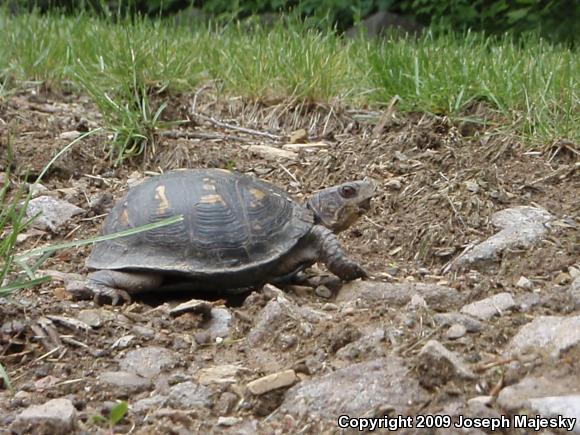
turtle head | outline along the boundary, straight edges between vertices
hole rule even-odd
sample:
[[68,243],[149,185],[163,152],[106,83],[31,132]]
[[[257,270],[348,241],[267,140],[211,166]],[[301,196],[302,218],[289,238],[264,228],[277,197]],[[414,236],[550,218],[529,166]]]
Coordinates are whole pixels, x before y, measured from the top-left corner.
[[311,198],[307,201],[307,207],[315,213],[317,223],[322,225],[337,233],[346,229],[370,209],[370,202],[377,192],[377,186],[375,182],[370,179],[366,178],[364,180],[352,181],[315,192]]

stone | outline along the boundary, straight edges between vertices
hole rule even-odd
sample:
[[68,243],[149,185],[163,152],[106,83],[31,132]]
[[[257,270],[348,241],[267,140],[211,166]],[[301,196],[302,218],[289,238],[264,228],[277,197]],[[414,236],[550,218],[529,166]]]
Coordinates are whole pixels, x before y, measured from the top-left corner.
[[504,250],[512,248],[529,248],[539,242],[548,231],[548,223],[555,218],[543,208],[526,206],[520,206],[502,210],[492,215],[491,224],[501,229],[498,233],[456,257],[443,271],[445,273],[451,270],[457,270],[466,267],[485,267],[498,261],[500,255]]
[[290,386],[297,382],[298,378],[293,370],[285,370],[285,371],[274,373],[254,380],[248,383],[247,387],[252,394],[257,395],[261,395],[273,390]]
[[187,409],[203,407],[210,407],[214,401],[212,400],[213,392],[208,387],[189,381],[174,385],[170,388],[165,406],[180,409]]
[[28,190],[32,197],[37,197],[47,192],[48,188],[42,184],[40,183],[32,183],[27,185],[28,189]]
[[574,304],[574,309],[576,310],[580,309],[580,277],[576,277],[573,282],[569,285],[568,293]]
[[375,358],[384,356],[384,351],[381,344],[385,339],[385,331],[381,328],[377,328],[377,329],[340,348],[336,353],[336,357],[346,360],[354,360],[362,356]]
[[99,382],[105,387],[114,389],[116,395],[127,396],[149,390],[152,385],[150,380],[141,377],[133,373],[120,371],[114,372],[109,371],[101,373],[98,378]]
[[228,417],[220,416],[217,421],[217,425],[220,426],[226,426],[228,427],[233,426],[243,421],[241,418],[235,417]]
[[466,334],[467,330],[465,326],[461,324],[457,323],[452,325],[451,325],[447,331],[445,332],[445,336],[447,339],[454,340],[461,338]]
[[108,311],[103,309],[85,309],[80,311],[79,311],[76,317],[81,321],[93,328],[98,328],[107,322],[114,320],[114,315]]
[[31,406],[20,413],[12,424],[11,431],[17,434],[39,434],[56,435],[72,433],[76,427],[76,410],[72,403],[69,399],[57,398],[40,405]]
[[315,290],[315,294],[320,297],[325,299],[329,299],[333,297],[333,292],[327,286],[323,285],[318,285]]
[[575,433],[580,433],[580,422],[578,417],[580,416],[580,394],[551,397],[530,398],[529,402],[529,407],[534,411],[544,417],[550,418],[557,417],[561,421],[564,419],[568,420],[564,423],[566,431],[573,431]]
[[213,306],[212,306],[211,302],[204,300],[192,299],[188,301],[180,304],[170,309],[169,314],[173,316],[177,316],[189,312],[200,314],[209,314],[211,311]]
[[509,355],[513,355],[524,354],[531,350],[535,353],[548,354],[555,359],[564,351],[580,343],[580,316],[567,317],[553,316],[539,316],[529,323],[520,328],[518,332],[511,340],[509,344],[506,348]]
[[521,410],[530,407],[530,399],[536,398],[575,395],[580,394],[580,383],[578,379],[547,376],[528,376],[516,384],[505,387],[500,392],[497,399],[497,404],[506,411],[512,413],[517,413]]
[[315,323],[321,320],[328,320],[332,318],[329,314],[310,309],[306,307],[301,307],[296,304],[283,295],[278,295],[269,301],[259,314],[254,327],[248,334],[247,339],[250,346],[259,346],[266,342],[272,341],[278,336],[278,332],[285,323],[290,322],[294,322],[302,329],[306,328],[308,324]]
[[528,290],[533,290],[534,285],[532,281],[527,278],[523,276],[521,276],[517,282],[516,285],[517,287]]
[[54,233],[56,233],[68,223],[72,217],[78,214],[83,213],[83,209],[65,201],[48,196],[41,196],[29,201],[26,213],[27,218],[31,218],[39,214],[34,220],[32,224],[35,228],[47,229]]
[[308,138],[308,132],[304,129],[299,129],[294,131],[290,134],[290,135],[289,139],[290,143],[294,144],[299,143],[304,143]]
[[323,375],[305,380],[286,391],[284,399],[276,413],[289,414],[300,417],[321,418],[335,423],[337,416],[345,414],[352,416],[361,416],[367,414],[369,410],[387,406],[399,415],[428,399],[426,393],[421,387],[401,358],[395,355],[385,358],[375,359],[351,365]]
[[267,160],[271,160],[275,161],[280,160],[294,160],[298,159],[298,154],[295,152],[283,149],[265,145],[250,145],[241,147]]
[[464,306],[460,311],[464,314],[467,314],[482,320],[488,320],[494,316],[498,315],[501,316],[506,311],[516,306],[516,304],[511,294],[504,292],[495,295],[491,297],[480,300]]
[[450,326],[456,324],[460,324],[465,327],[467,332],[479,332],[483,328],[483,324],[478,320],[468,315],[456,312],[450,312],[448,313],[438,313],[433,316],[434,321],[437,325],[446,326]]
[[470,380],[477,378],[457,354],[447,349],[439,342],[435,340],[430,340],[424,346],[418,355],[417,371],[421,374],[421,383],[430,388],[442,385],[452,379],[457,378]]
[[155,330],[149,327],[137,324],[136,324],[131,327],[131,332],[136,336],[141,337],[146,339],[150,339],[154,338],[155,334]]
[[73,141],[72,140],[76,139],[82,135],[82,133],[78,131],[74,130],[72,131],[68,131],[60,133],[59,137],[62,139],[69,140]]
[[200,369],[196,372],[195,377],[199,383],[203,385],[218,384],[232,384],[236,383],[236,376],[247,369],[237,365],[231,365],[227,364],[213,367],[209,367]]
[[212,308],[211,311],[209,320],[203,325],[211,340],[215,340],[219,338],[225,338],[229,336],[231,331],[231,327],[233,320],[231,312],[226,308]]
[[165,369],[173,367],[177,364],[178,358],[175,353],[167,349],[160,347],[153,346],[149,347],[145,347],[129,351],[125,355],[121,360],[119,365],[123,371],[134,373],[145,378],[152,378],[156,376]]
[[366,280],[368,281],[352,281],[343,285],[336,298],[336,302],[358,301],[361,307],[371,307],[379,304],[392,307],[394,306],[401,307],[409,303],[414,295],[418,295],[422,297],[429,306],[436,310],[447,310],[451,307],[459,305],[463,303],[465,296],[453,288],[434,284],[414,283],[390,283],[379,281]]

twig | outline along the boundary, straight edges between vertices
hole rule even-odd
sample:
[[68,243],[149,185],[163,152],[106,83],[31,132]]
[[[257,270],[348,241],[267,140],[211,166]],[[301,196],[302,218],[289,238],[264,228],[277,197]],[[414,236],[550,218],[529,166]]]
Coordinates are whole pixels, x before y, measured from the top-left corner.
[[256,130],[244,127],[237,126],[220,121],[213,118],[196,112],[192,112],[192,116],[193,115],[202,119],[210,123],[219,127],[234,130],[239,131],[253,135],[257,136],[266,137],[270,139],[277,140],[281,140],[284,136],[277,135],[270,133]]

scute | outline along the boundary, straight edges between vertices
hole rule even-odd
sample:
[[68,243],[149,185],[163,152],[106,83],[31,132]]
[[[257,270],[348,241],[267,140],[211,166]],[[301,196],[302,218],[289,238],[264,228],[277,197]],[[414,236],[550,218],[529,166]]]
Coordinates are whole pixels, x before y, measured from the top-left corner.
[[149,179],[132,189],[114,207],[105,221],[102,233],[109,234],[147,224],[180,214],[185,218],[182,222],[133,235],[96,244],[87,262],[88,267],[94,269],[123,269],[150,270],[183,273],[193,276],[209,276],[225,271],[247,270],[274,263],[284,254],[290,251],[296,244],[312,227],[314,219],[310,211],[293,200],[287,193],[273,185],[239,173],[214,169],[195,169],[174,171]]

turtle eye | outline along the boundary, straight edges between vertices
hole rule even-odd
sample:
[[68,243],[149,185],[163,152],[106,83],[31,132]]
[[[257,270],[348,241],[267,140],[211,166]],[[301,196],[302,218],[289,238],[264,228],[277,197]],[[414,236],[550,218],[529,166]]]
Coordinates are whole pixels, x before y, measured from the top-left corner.
[[351,198],[355,196],[357,192],[356,188],[347,185],[340,188],[340,195],[345,198]]

